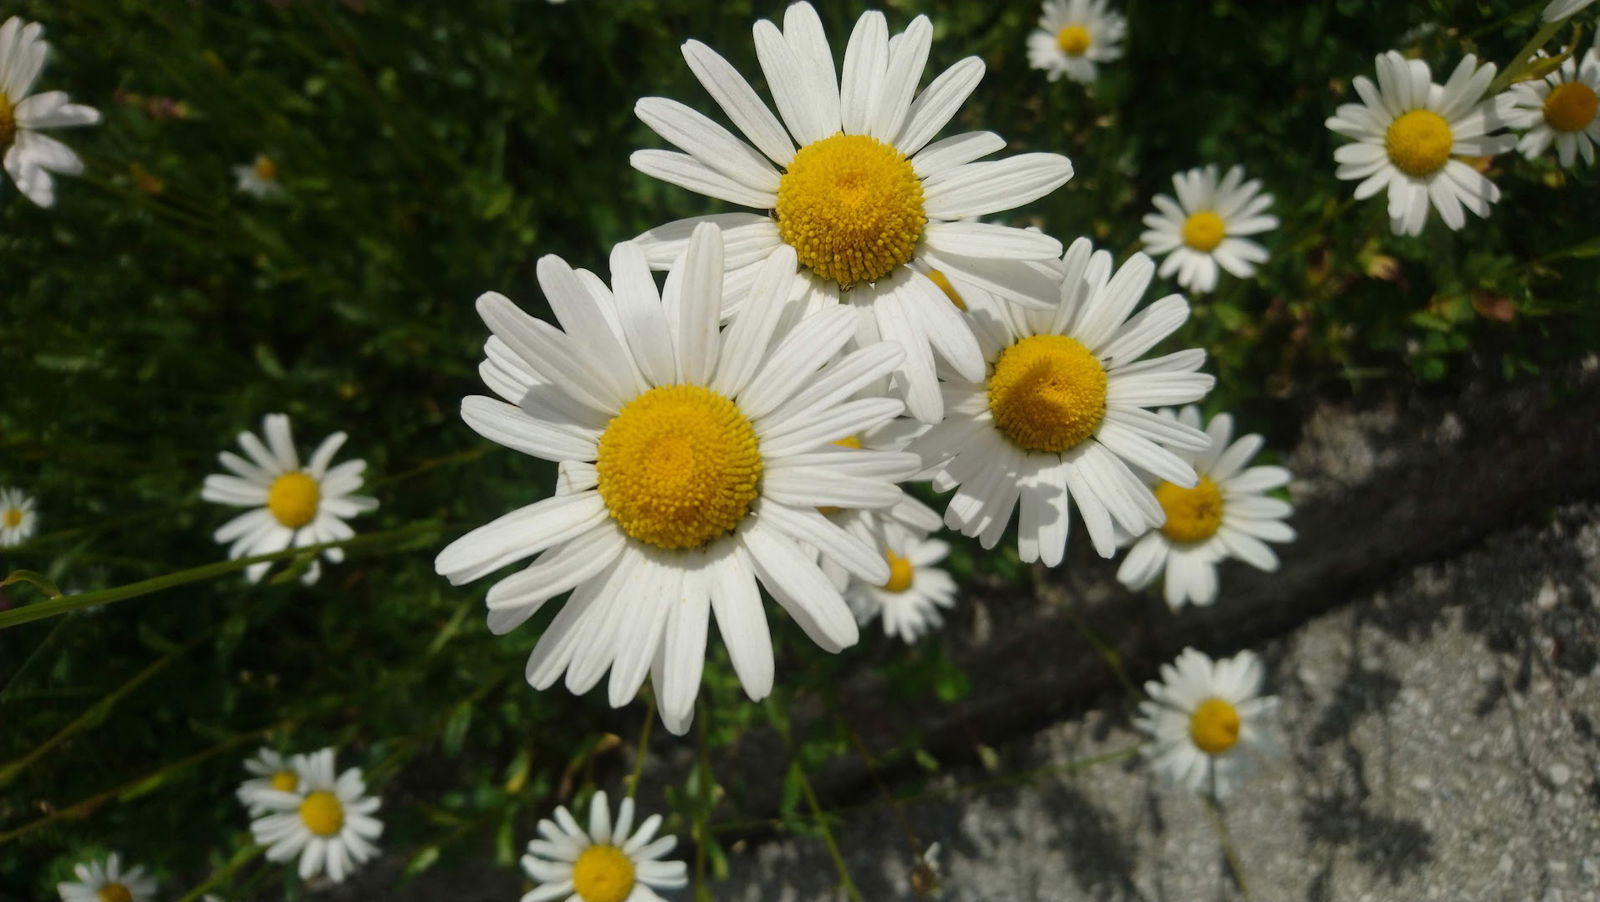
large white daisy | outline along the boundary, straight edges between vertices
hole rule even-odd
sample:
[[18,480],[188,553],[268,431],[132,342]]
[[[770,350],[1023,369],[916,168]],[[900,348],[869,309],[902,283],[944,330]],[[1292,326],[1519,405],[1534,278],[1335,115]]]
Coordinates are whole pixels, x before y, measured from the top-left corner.
[[941,540],[923,537],[895,524],[889,524],[882,549],[890,569],[889,579],[878,585],[854,578],[845,594],[860,623],[864,625],[881,616],[885,634],[892,638],[897,637],[909,644],[943,623],[942,609],[953,608],[958,588],[954,580],[938,563],[948,555],[949,544]]
[[1501,194],[1494,184],[1458,157],[1491,156],[1513,148],[1516,136],[1496,133],[1504,124],[1496,110],[1497,103],[1482,96],[1496,74],[1494,63],[1478,66],[1474,55],[1466,55],[1443,86],[1432,82],[1428,65],[1390,50],[1376,58],[1377,84],[1359,75],[1352,82],[1363,103],[1342,105],[1325,123],[1330,130],[1356,141],[1335,150],[1338,179],[1361,180],[1354,193],[1359,201],[1387,188],[1389,217],[1394,234],[1420,235],[1432,205],[1451,229],[1460,229],[1467,223],[1463,208],[1485,218]]
[[93,108],[71,103],[63,90],[28,95],[45,62],[50,46],[42,38],[43,26],[11,16],[0,27],[0,144],[5,170],[22,193],[40,207],[51,207],[55,201],[52,173],[75,175],[83,170],[82,160],[68,147],[38,130],[98,124],[101,115]]
[[1045,0],[1038,28],[1027,39],[1027,54],[1030,67],[1046,71],[1050,81],[1055,81],[1064,74],[1073,81],[1086,84],[1096,81],[1098,64],[1116,61],[1123,56],[1122,43],[1127,33],[1127,22],[1123,16],[1110,10],[1107,0]]
[[1575,54],[1564,61],[1558,69],[1539,80],[1514,84],[1500,99],[1501,113],[1509,126],[1524,133],[1516,148],[1530,161],[1555,146],[1561,166],[1571,168],[1580,154],[1586,164],[1594,164],[1595,144],[1600,142],[1600,50],[1591,49],[1581,54]]
[[1148,229],[1141,238],[1148,252],[1165,257],[1158,273],[1165,278],[1176,272],[1178,285],[1195,292],[1210,292],[1217,286],[1219,266],[1239,278],[1249,278],[1269,256],[1262,245],[1245,237],[1277,228],[1278,218],[1264,213],[1273,203],[1272,195],[1262,192],[1259,180],[1244,181],[1243,167],[1234,166],[1219,180],[1217,166],[1208,166],[1173,175],[1177,199],[1161,193],[1153,199],[1158,212],[1146,215],[1143,220]]
[[0,487],[0,547],[9,547],[18,545],[32,537],[36,533],[38,526],[38,518],[35,499],[18,488]]
[[1021,559],[1055,565],[1062,561],[1068,537],[1069,503],[1076,506],[1098,554],[1109,558],[1115,551],[1116,527],[1135,535],[1164,522],[1157,498],[1128,464],[1185,487],[1198,481],[1192,466],[1173,450],[1200,450],[1207,441],[1205,434],[1142,408],[1196,401],[1214,384],[1212,376],[1195,372],[1205,360],[1204,350],[1190,349],[1147,361],[1135,361],[1186,321],[1190,307],[1180,295],[1168,295],[1129,319],[1155,272],[1147,256],[1135,253],[1113,276],[1111,256],[1080,238],[1067,250],[1059,303],[1052,310],[1030,310],[977,293],[966,299],[989,365],[983,380],[950,380],[944,388],[949,417],[910,444],[934,471],[933,484],[938,491],[958,489],[945,511],[945,523],[993,548],[1020,506],[1018,543]]
[[1542,12],[1542,17],[1545,22],[1556,22],[1570,17],[1591,5],[1596,0],[1552,0]]
[[336,882],[342,882],[355,868],[378,853],[374,841],[382,834],[383,824],[371,815],[381,806],[380,798],[367,795],[361,769],[353,767],[335,776],[334,750],[330,748],[294,758],[300,785],[296,791],[267,790],[256,795],[266,814],[250,823],[255,842],[267,847],[266,858],[279,863],[299,856],[298,872],[302,879],[309,879],[323,873]]
[[707,223],[697,228],[659,296],[641,247],[623,242],[612,253],[613,286],[550,255],[538,264],[539,283],[564,330],[527,316],[499,293],[481,296],[477,308],[493,333],[481,374],[501,399],[468,397],[462,416],[479,434],[519,451],[561,463],[565,492],[522,508],[460,538],[437,556],[436,569],[458,585],[535,554],[530,567],[497,583],[488,593],[490,630],[501,634],[524,622],[552,597],[573,592],[528,659],[527,678],[535,688],[548,688],[564,673],[571,692],[587,693],[610,668],[609,701],[617,707],[632,699],[649,671],[664,723],[677,734],[686,731],[692,718],[712,612],[744,689],[756,701],[769,694],[774,674],[771,641],[757,587],[759,581],[816,643],[833,652],[857,642],[858,631],[847,605],[802,546],[814,548],[864,579],[886,581],[889,568],[879,552],[826,519],[817,508],[887,508],[902,497],[895,483],[913,474],[920,463],[913,454],[839,448],[830,443],[886,423],[904,408],[894,398],[847,399],[893,370],[905,354],[897,344],[881,342],[838,356],[856,334],[855,315],[838,306],[806,318],[785,334],[776,330],[797,275],[794,250],[782,247],[763,262],[751,292],[751,313],[719,331],[724,249],[721,232]]
[[119,853],[112,853],[103,864],[97,861],[79,863],[73,867],[78,880],[59,883],[56,887],[62,902],[150,902],[156,887],[156,881],[145,874],[145,867],[135,866],[123,871]]
[[1247,650],[1219,662],[1192,648],[1185,649],[1174,662],[1160,667],[1161,681],[1148,681],[1144,687],[1149,699],[1140,703],[1136,727],[1152,739],[1144,751],[1154,769],[1179,785],[1221,798],[1231,793],[1255,764],[1278,750],[1269,721],[1279,702],[1276,697],[1260,695],[1264,673],[1257,655]]
[[[1267,572],[1278,568],[1278,558],[1266,542],[1291,542],[1296,534],[1283,520],[1293,512],[1290,503],[1264,494],[1288,483],[1290,473],[1280,466],[1246,466],[1265,442],[1260,435],[1248,434],[1230,443],[1233,425],[1230,415],[1221,413],[1205,427],[1209,443],[1203,451],[1191,455],[1200,483],[1190,488],[1159,481],[1154,492],[1166,515],[1165,522],[1135,541],[1117,574],[1119,580],[1134,590],[1144,589],[1165,572],[1164,597],[1174,611],[1185,603],[1210,605],[1218,592],[1217,564],[1233,557]],[[1199,410],[1191,405],[1175,415],[1167,409],[1162,414],[1194,429],[1203,427]]]
[[[218,457],[230,473],[208,475],[201,494],[205,500],[227,505],[252,508],[215,531],[215,541],[229,545],[230,559],[352,538],[355,533],[345,520],[378,508],[376,499],[353,494],[361,487],[365,462],[357,459],[331,466],[333,457],[348,438],[344,432],[333,433],[319,445],[302,468],[293,440],[288,416],[272,413],[263,418],[263,440],[248,430],[237,438],[249,460],[224,450]],[[258,581],[271,565],[265,562],[250,565],[246,572],[250,581]],[[343,549],[333,548],[322,552],[329,562],[338,563],[344,558]],[[320,576],[320,565],[314,560],[303,577],[310,584]]]
[[244,767],[253,776],[244,781],[236,791],[239,801],[246,806],[248,814],[253,817],[265,812],[270,808],[259,799],[266,792],[289,793],[304,795],[304,787],[299,775],[305,766],[304,756],[286,756],[268,748],[261,748],[254,757],[245,760]]
[[682,46],[691,69],[747,142],[685,104],[656,96],[639,100],[635,112],[659,135],[684,151],[640,150],[631,156],[634,168],[673,184],[761,212],[724,214],[670,223],[639,236],[653,267],[661,270],[678,258],[695,223],[710,221],[727,230],[728,283],[723,312],[732,316],[744,307],[758,264],[781,248],[792,248],[803,268],[810,309],[844,302],[860,316],[858,347],[888,339],[907,349],[894,383],[913,417],[935,423],[943,416],[935,371],[935,354],[969,379],[981,378],[982,359],[970,330],[917,263],[982,284],[1020,303],[1044,304],[1053,298],[1053,281],[1029,269],[998,265],[1009,260],[1049,261],[1061,252],[1057,240],[1036,232],[970,220],[1036,200],[1069,180],[1071,163],[1058,154],[1029,153],[997,161],[973,162],[1004,147],[1004,140],[990,132],[969,132],[933,142],[980,80],[985,64],[974,56],[958,62],[916,93],[931,42],[932,26],[923,15],[891,39],[883,14],[869,11],[858,20],[839,70],[813,7],[803,2],[788,7],[782,28],[764,19],[754,26],[756,51],[783,123],[726,60],[696,40]]
[[678,889],[688,884],[685,862],[660,860],[677,845],[674,835],[655,837],[663,818],[658,814],[649,817],[633,831],[634,799],[623,798],[614,823],[611,819],[606,792],[598,791],[590,802],[588,831],[584,830],[564,806],[556,808],[554,821],[543,819],[536,825],[541,838],[530,841],[520,864],[537,886],[522,897],[521,902],[661,902],[656,890]]

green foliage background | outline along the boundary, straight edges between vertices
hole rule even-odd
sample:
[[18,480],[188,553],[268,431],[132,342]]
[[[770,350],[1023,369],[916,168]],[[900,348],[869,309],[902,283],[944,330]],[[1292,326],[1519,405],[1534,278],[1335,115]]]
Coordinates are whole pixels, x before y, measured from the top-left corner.
[[[74,861],[109,848],[155,866],[169,890],[185,891],[211,876],[235,897],[284,892],[286,870],[248,861],[246,819],[232,797],[242,757],[263,741],[296,751],[338,744],[342,765],[363,764],[385,800],[386,848],[407,857],[411,871],[487,852],[506,866],[555,802],[620,782],[618,743],[634,743],[651,714],[648,697],[613,712],[598,698],[528,690],[521,663],[556,606],[506,638],[487,634],[481,596],[489,581],[457,591],[432,573],[432,556],[450,537],[551,491],[551,467],[482,441],[457,420],[486,336],[471,301],[490,288],[542,312],[531,270],[545,252],[603,272],[608,246],[653,225],[718,206],[632,172],[628,152],[663,145],[632,117],[634,99],[657,93],[713,110],[676,51],[697,36],[758,79],[748,27],[781,4],[676,0],[481,0],[469,3],[26,0],[5,9],[44,23],[55,50],[41,83],[104,111],[101,127],[60,134],[87,159],[86,177],[60,180],[56,209],[38,210],[7,185],[0,197],[0,479],[39,497],[44,533],[0,558],[0,570],[41,570],[71,592],[118,585],[218,559],[210,533],[230,515],[197,497],[217,453],[269,411],[291,413],[302,449],[343,428],[383,508],[355,525],[367,533],[425,524],[327,571],[320,585],[247,585],[239,575],[0,632],[0,897],[45,898]],[[1129,53],[1090,90],[1028,70],[1023,45],[1038,13],[1034,3],[889,3],[892,28],[925,11],[937,28],[929,72],[978,53],[989,73],[953,127],[995,129],[1021,150],[1066,152],[1077,178],[1017,216],[1067,240],[1086,233],[1121,257],[1134,249],[1152,196],[1190,165],[1241,163],[1275,195],[1284,226],[1266,239],[1275,257],[1257,278],[1199,300],[1181,341],[1207,346],[1220,381],[1209,407],[1243,410],[1249,426],[1284,437],[1301,399],[1378,380],[1439,379],[1484,368],[1511,377],[1570,359],[1597,343],[1596,173],[1500,156],[1490,172],[1506,195],[1491,219],[1406,240],[1389,235],[1381,200],[1356,205],[1333,175],[1334,137],[1322,124],[1379,52],[1397,46],[1447,71],[1466,50],[1505,64],[1534,30],[1540,3],[1224,0],[1186,4],[1131,0]],[[870,659],[918,705],[937,706],[983,675],[955,672],[942,649],[960,638],[960,620],[915,650],[886,653],[876,630],[837,659],[819,652],[778,614],[780,689],[769,707],[746,703],[715,643],[692,749],[722,748]],[[670,830],[701,838],[695,860],[715,873],[719,848],[706,823],[740,819],[735,803],[715,804],[707,769],[681,773]],[[267,203],[234,192],[230,168],[260,153],[277,160],[287,194]],[[961,545],[951,564],[961,578],[1025,579],[1013,556]],[[820,2],[838,53],[861,6]],[[842,750],[840,734],[795,737],[807,767]],[[14,584],[0,598],[9,607],[38,601],[34,588]]]

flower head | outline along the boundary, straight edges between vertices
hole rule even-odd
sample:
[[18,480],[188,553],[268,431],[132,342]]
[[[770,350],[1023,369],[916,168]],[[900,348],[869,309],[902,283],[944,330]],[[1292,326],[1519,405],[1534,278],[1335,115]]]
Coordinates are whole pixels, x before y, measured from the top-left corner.
[[236,165],[232,169],[236,182],[236,190],[260,199],[265,199],[282,194],[283,187],[280,181],[277,163],[271,157],[259,153],[251,163]]
[[675,889],[688,885],[687,870],[684,862],[659,860],[673,849],[677,840],[671,835],[655,838],[663,818],[653,814],[633,831],[634,799],[623,798],[613,823],[605,791],[598,791],[590,801],[589,827],[585,831],[565,806],[556,808],[555,820],[544,819],[536,826],[541,838],[531,840],[520,864],[536,885],[520,902],[546,902],[560,900],[583,902],[660,902],[654,890]]
[[1076,82],[1087,84],[1096,81],[1098,65],[1122,59],[1122,43],[1127,33],[1127,21],[1123,16],[1110,10],[1107,0],[1045,0],[1038,28],[1028,37],[1027,52],[1030,67],[1047,72],[1049,81],[1055,81],[1063,75]]
[[1232,792],[1254,764],[1277,750],[1268,722],[1277,705],[1277,697],[1259,695],[1264,674],[1258,657],[1248,650],[1218,662],[1189,647],[1171,664],[1161,665],[1161,680],[1147,682],[1144,688],[1150,699],[1140,703],[1136,726],[1152,740],[1144,750],[1154,769],[1180,785],[1221,798]]
[[360,768],[351,768],[335,776],[335,751],[330,748],[293,759],[298,785],[293,789],[267,789],[254,795],[264,813],[250,824],[256,842],[267,847],[266,858],[277,863],[299,856],[298,872],[302,879],[310,879],[322,873],[339,883],[359,865],[378,853],[373,842],[382,834],[383,824],[371,815],[381,806],[378,797],[368,795]]
[[953,608],[958,588],[951,576],[937,564],[950,552],[948,544],[939,539],[922,538],[897,524],[889,524],[882,552],[889,565],[890,577],[884,583],[874,584],[857,579],[852,580],[845,594],[860,623],[866,624],[881,616],[885,634],[910,644],[944,623],[941,609]]
[[241,803],[245,805],[250,816],[254,817],[271,809],[259,799],[264,792],[304,794],[305,784],[300,775],[306,766],[305,756],[288,757],[268,748],[261,748],[255,757],[245,760],[244,767],[253,776],[240,785],[236,792]]
[[1528,159],[1535,159],[1554,145],[1562,167],[1571,168],[1580,155],[1586,164],[1594,164],[1596,143],[1600,143],[1600,50],[1592,49],[1569,57],[1555,70],[1539,80],[1516,83],[1500,98],[1500,112],[1510,127],[1525,132],[1516,148]]
[[55,203],[52,173],[75,175],[83,170],[82,160],[72,150],[39,130],[92,125],[100,121],[100,113],[90,107],[70,103],[66,93],[58,90],[29,95],[46,59],[50,46],[42,38],[43,26],[11,16],[0,27],[0,150],[5,170],[21,192],[40,207],[50,207]]
[[0,486],[0,547],[9,547],[19,545],[33,536],[38,528],[38,518],[35,499],[19,489]]
[[1277,227],[1279,219],[1264,212],[1272,205],[1273,196],[1262,192],[1259,180],[1244,181],[1243,168],[1234,165],[1220,180],[1215,165],[1176,174],[1173,178],[1177,198],[1159,194],[1153,199],[1158,212],[1143,217],[1148,230],[1141,239],[1150,253],[1165,257],[1158,273],[1165,278],[1176,272],[1178,285],[1193,292],[1210,292],[1217,286],[1219,266],[1237,277],[1250,278],[1258,265],[1269,258],[1261,244],[1245,238]]
[[79,880],[59,883],[56,887],[62,902],[150,902],[156,887],[156,881],[145,874],[145,869],[141,865],[123,870],[119,853],[112,853],[103,864],[97,860],[74,865],[74,872]]

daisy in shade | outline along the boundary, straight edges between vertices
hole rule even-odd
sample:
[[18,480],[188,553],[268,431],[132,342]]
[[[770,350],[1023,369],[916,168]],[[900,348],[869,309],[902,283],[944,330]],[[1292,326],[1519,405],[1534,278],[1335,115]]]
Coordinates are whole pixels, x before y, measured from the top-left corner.
[[244,767],[253,776],[245,781],[235,792],[252,817],[263,813],[270,808],[259,799],[264,792],[304,794],[299,772],[304,766],[303,756],[296,760],[267,748],[261,748],[255,757],[245,760]]
[[1045,0],[1038,28],[1028,37],[1027,52],[1030,67],[1048,72],[1049,81],[1056,81],[1064,74],[1073,81],[1088,84],[1096,81],[1098,64],[1116,61],[1123,56],[1122,42],[1127,32],[1126,18],[1108,9],[1107,0]]
[[634,799],[623,798],[613,824],[605,791],[599,791],[590,802],[589,830],[585,831],[565,806],[556,808],[554,821],[545,818],[536,825],[541,838],[530,841],[520,864],[537,886],[522,897],[521,902],[546,902],[553,899],[568,902],[661,902],[656,890],[680,889],[689,883],[685,862],[659,860],[676,846],[675,836],[655,837],[663,818],[652,814],[633,832]]
[[[926,535],[940,528],[942,520],[937,512],[902,489],[894,504],[884,508],[867,508],[845,509],[828,506],[819,509],[829,520],[870,547],[883,549],[889,540],[891,529],[907,530],[916,535]],[[901,417],[859,435],[848,436],[832,443],[842,448],[875,451],[903,451],[915,436],[926,430],[927,426],[909,418]],[[818,565],[836,588],[843,591],[854,579],[847,569],[829,557],[821,556]],[[858,397],[882,396],[882,391],[874,391],[870,387]]]
[[1277,706],[1278,698],[1259,695],[1264,674],[1258,657],[1246,649],[1230,659],[1215,661],[1197,650],[1187,647],[1174,662],[1160,667],[1161,680],[1146,682],[1145,689],[1149,699],[1140,703],[1136,727],[1152,739],[1144,752],[1155,770],[1180,785],[1221,799],[1232,792],[1255,764],[1278,750],[1267,723]]
[[641,247],[623,242],[611,253],[612,287],[550,255],[537,264],[538,281],[563,330],[528,316],[500,294],[481,296],[477,308],[493,333],[481,374],[501,399],[468,397],[461,408],[467,424],[490,440],[561,465],[565,490],[466,534],[439,554],[435,568],[458,586],[535,554],[533,564],[488,590],[489,627],[500,634],[522,623],[553,597],[572,592],[527,661],[527,679],[540,690],[562,678],[573,693],[587,693],[610,668],[608,695],[613,707],[630,701],[650,673],[663,722],[676,734],[688,730],[700,681],[712,613],[746,693],[756,701],[771,692],[773,649],[757,586],[761,584],[815,642],[832,653],[858,641],[857,625],[841,595],[813,561],[812,548],[858,577],[882,584],[890,574],[882,553],[826,519],[818,508],[884,508],[902,499],[895,483],[914,474],[920,462],[913,454],[840,448],[833,441],[872,429],[902,412],[902,402],[889,398],[849,399],[893,370],[905,355],[899,345],[880,342],[840,355],[858,332],[854,313],[838,306],[807,317],[785,333],[777,329],[797,274],[794,250],[782,247],[763,262],[750,293],[751,312],[719,331],[724,265],[723,236],[714,225],[701,224],[659,294]]
[[1192,466],[1174,451],[1200,451],[1207,443],[1205,434],[1142,408],[1198,400],[1214,383],[1213,377],[1195,372],[1205,360],[1204,350],[1192,349],[1145,361],[1137,360],[1185,321],[1190,308],[1182,296],[1170,294],[1129,319],[1155,271],[1147,256],[1136,253],[1113,275],[1110,255],[1081,238],[1067,250],[1059,304],[1051,310],[1030,310],[975,294],[967,302],[989,365],[982,381],[950,380],[944,387],[949,417],[910,444],[931,468],[936,491],[957,490],[945,512],[945,524],[977,538],[985,548],[994,548],[1019,507],[1018,549],[1023,561],[1060,564],[1067,544],[1070,505],[1077,508],[1097,552],[1105,558],[1114,554],[1117,528],[1136,535],[1163,522],[1162,506],[1129,464],[1181,486],[1192,487],[1199,481]]
[[1217,167],[1209,166],[1175,174],[1173,180],[1177,198],[1159,194],[1153,199],[1158,212],[1143,217],[1148,229],[1141,238],[1149,253],[1165,257],[1158,273],[1165,278],[1176,273],[1179,286],[1194,292],[1210,292],[1217,286],[1219,266],[1239,278],[1249,279],[1268,257],[1265,247],[1245,237],[1277,228],[1278,218],[1264,213],[1273,204],[1273,196],[1262,192],[1259,180],[1244,181],[1243,167],[1234,166],[1219,180]]
[[983,360],[971,332],[939,287],[918,264],[981,284],[1020,303],[1041,306],[1053,299],[1053,278],[1005,261],[1049,261],[1061,252],[1056,239],[1022,229],[970,220],[1035,201],[1071,178],[1071,163],[1061,155],[1033,152],[998,161],[974,162],[1004,147],[1004,140],[991,132],[971,132],[933,141],[977,85],[985,66],[976,56],[957,62],[916,94],[934,30],[925,15],[891,38],[883,14],[870,10],[858,20],[839,69],[816,13],[808,3],[795,3],[786,12],[782,29],[765,19],[754,26],[756,52],[782,122],[726,60],[696,40],[682,46],[691,69],[744,139],[684,104],[654,96],[635,105],[639,118],[682,152],[641,149],[630,158],[635,169],[663,180],[756,211],[679,220],[639,236],[652,267],[663,269],[677,259],[697,222],[711,222],[726,230],[728,281],[722,313],[733,316],[745,308],[759,263],[785,247],[795,253],[805,278],[808,311],[843,303],[858,314],[857,347],[887,339],[906,349],[893,384],[913,416],[931,424],[943,416],[934,357],[969,379],[981,378]]
[[954,607],[957,586],[952,577],[937,565],[949,552],[948,543],[937,539],[921,537],[899,526],[891,525],[883,549],[890,571],[889,579],[881,584],[873,584],[855,579],[845,594],[859,622],[864,625],[881,616],[885,634],[911,644],[929,631],[943,625],[942,610]]
[[[1279,559],[1266,542],[1292,542],[1296,533],[1282,521],[1293,512],[1290,503],[1264,494],[1287,484],[1291,475],[1281,466],[1246,466],[1265,442],[1260,435],[1246,435],[1230,444],[1233,424],[1230,415],[1220,414],[1205,428],[1209,443],[1204,450],[1191,455],[1200,483],[1188,489],[1165,481],[1155,485],[1155,496],[1166,514],[1165,523],[1136,540],[1118,572],[1118,579],[1133,590],[1144,589],[1165,573],[1164,598],[1174,610],[1186,603],[1209,605],[1215,600],[1218,588],[1216,569],[1219,562],[1233,557],[1267,572],[1277,569]],[[1199,410],[1189,405],[1175,416],[1167,409],[1162,414],[1189,428],[1202,428]]]
[[[216,530],[215,541],[230,545],[229,558],[233,559],[351,538],[356,534],[345,520],[378,508],[376,499],[352,494],[361,487],[365,461],[351,460],[333,466],[331,461],[348,437],[341,431],[322,441],[302,468],[293,440],[288,416],[272,413],[263,418],[263,440],[247,430],[237,438],[249,460],[224,450],[218,458],[231,473],[208,475],[201,494],[205,500],[233,506],[253,508]],[[269,561],[250,565],[246,572],[250,581],[258,581],[270,566]],[[320,576],[320,566],[314,560],[303,577],[308,585]],[[322,555],[333,564],[343,560],[343,549],[326,549]]]
[[1561,165],[1570,169],[1580,154],[1586,164],[1594,164],[1595,144],[1600,142],[1600,51],[1591,48],[1585,53],[1572,55],[1558,69],[1539,80],[1514,84],[1501,98],[1501,113],[1511,128],[1526,131],[1516,147],[1527,159],[1535,159],[1554,145]]
[[38,529],[38,518],[35,500],[19,489],[0,487],[0,547],[9,547],[19,545],[33,536]]
[[1592,4],[1596,0],[1553,0],[1544,9],[1542,17],[1545,22],[1557,22],[1569,18]]
[[382,834],[383,824],[371,815],[381,806],[379,798],[367,795],[360,768],[351,768],[335,776],[334,750],[330,748],[295,758],[300,784],[298,791],[266,790],[256,796],[267,813],[250,823],[255,842],[267,847],[266,858],[280,863],[299,856],[298,874],[306,881],[323,873],[336,882],[342,882],[356,867],[378,853],[373,842]]
[[1463,208],[1485,218],[1501,194],[1496,186],[1459,157],[1487,157],[1512,149],[1516,136],[1494,133],[1503,127],[1494,102],[1482,96],[1496,74],[1494,64],[1477,65],[1474,55],[1466,55],[1443,86],[1433,83],[1427,63],[1406,59],[1394,50],[1376,57],[1377,83],[1358,75],[1352,82],[1363,103],[1341,105],[1326,127],[1357,142],[1336,149],[1337,178],[1360,181],[1354,196],[1361,201],[1387,188],[1389,217],[1394,234],[1420,235],[1431,204],[1450,228],[1457,231],[1467,223]]
[[234,166],[232,170],[236,181],[236,190],[260,199],[266,199],[279,195],[283,190],[279,178],[278,167],[273,159],[264,154],[258,154],[252,163]]
[[145,868],[139,865],[123,871],[119,853],[112,853],[103,864],[97,861],[82,863],[73,866],[77,881],[58,883],[57,890],[62,902],[150,902],[156,887],[156,882],[145,874]]
[[45,62],[50,46],[41,38],[43,27],[36,23],[26,23],[14,15],[0,25],[0,147],[6,172],[24,195],[42,208],[54,205],[53,173],[76,175],[84,169],[81,159],[68,147],[39,130],[98,124],[101,115],[90,107],[70,103],[66,92],[50,91],[29,96],[30,91]]

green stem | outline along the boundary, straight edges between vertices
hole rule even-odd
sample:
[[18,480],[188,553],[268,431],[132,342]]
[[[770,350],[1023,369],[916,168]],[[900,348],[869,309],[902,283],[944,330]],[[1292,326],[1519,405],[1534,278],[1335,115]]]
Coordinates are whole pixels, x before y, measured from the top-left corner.
[[265,847],[252,844],[240,849],[231,861],[216,871],[198,886],[179,898],[177,902],[194,902],[199,899],[209,890],[227,881],[244,866],[257,858],[265,852]]
[[784,740],[812,817],[821,833],[829,854],[840,878],[842,887],[852,902],[863,902],[863,898],[854,883],[836,840],[827,823],[827,814],[822,808],[807,775],[802,761],[794,745],[787,721],[776,715],[770,696],[766,705],[770,721]]
[[630,799],[635,796],[640,783],[650,737],[655,719],[655,709],[653,705],[647,703],[645,708],[644,719],[637,748],[635,765],[627,784],[627,795]]
[[16,570],[0,582],[0,588],[22,582],[28,582],[37,588],[50,599],[62,597],[63,593],[55,584],[42,574],[29,570]]
[[1495,78],[1486,91],[1484,96],[1491,97],[1496,96],[1513,82],[1532,65],[1535,53],[1562,29],[1563,21],[1544,24],[1521,49],[1510,65]]
[[1248,901],[1251,897],[1240,860],[1232,843],[1230,833],[1222,816],[1219,805],[1211,795],[1207,794],[1204,798],[1205,807],[1212,825],[1218,836],[1220,844],[1234,880],[1243,897]]

